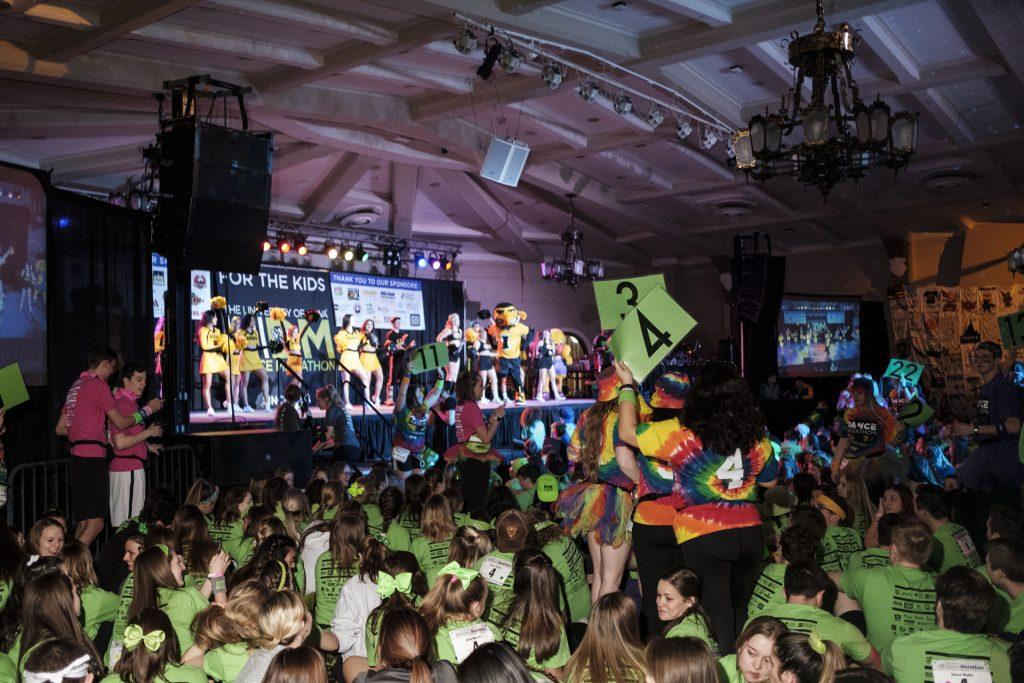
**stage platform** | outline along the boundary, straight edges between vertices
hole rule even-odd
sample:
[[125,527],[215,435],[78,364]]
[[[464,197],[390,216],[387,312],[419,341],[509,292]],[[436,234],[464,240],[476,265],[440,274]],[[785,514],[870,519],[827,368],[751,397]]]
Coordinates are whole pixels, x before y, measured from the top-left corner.
[[[521,438],[521,420],[524,412],[531,408],[540,412],[540,418],[546,426],[558,420],[558,412],[562,407],[570,408],[576,416],[595,402],[588,399],[568,399],[563,401],[529,401],[524,405],[506,406],[506,417],[500,425],[492,443],[498,449],[512,448],[514,441]],[[273,428],[274,411],[263,411],[237,414],[233,423],[230,414],[219,411],[212,417],[203,412],[190,413],[190,432],[195,433],[235,431],[265,430]],[[392,436],[391,407],[380,407],[383,418],[378,416],[368,408],[364,412],[361,407],[357,407],[352,413],[354,426],[366,441],[369,449],[374,454],[389,453]],[[482,403],[481,408],[486,417],[499,405]],[[314,420],[323,419],[324,411],[314,408],[311,412]],[[454,443],[454,428],[450,435],[450,441]]]

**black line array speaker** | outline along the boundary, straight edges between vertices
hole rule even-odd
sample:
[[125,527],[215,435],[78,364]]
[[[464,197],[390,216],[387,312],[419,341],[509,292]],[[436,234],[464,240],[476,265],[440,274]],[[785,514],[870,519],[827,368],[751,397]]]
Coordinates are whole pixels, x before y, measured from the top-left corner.
[[741,256],[733,258],[733,293],[738,315],[743,319],[760,324],[771,324],[777,320],[783,294],[785,275],[785,258],[761,253]]
[[159,136],[161,154],[159,175],[160,197],[154,234],[154,250],[186,267],[245,273],[258,273],[262,257],[262,243],[266,237],[271,195],[273,133],[256,134],[192,120],[166,128]]

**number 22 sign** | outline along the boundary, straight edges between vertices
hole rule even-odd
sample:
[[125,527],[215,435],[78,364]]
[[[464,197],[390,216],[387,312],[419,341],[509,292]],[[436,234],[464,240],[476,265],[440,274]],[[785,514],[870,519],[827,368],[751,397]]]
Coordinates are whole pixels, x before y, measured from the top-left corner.
[[903,377],[909,385],[916,385],[919,381],[925,367],[923,364],[917,363],[907,360],[892,358],[883,376],[898,379]]
[[642,382],[650,373],[698,323],[661,287],[656,287],[647,294],[632,311],[628,313],[609,340],[609,347],[617,359],[625,361],[632,371],[636,381]]

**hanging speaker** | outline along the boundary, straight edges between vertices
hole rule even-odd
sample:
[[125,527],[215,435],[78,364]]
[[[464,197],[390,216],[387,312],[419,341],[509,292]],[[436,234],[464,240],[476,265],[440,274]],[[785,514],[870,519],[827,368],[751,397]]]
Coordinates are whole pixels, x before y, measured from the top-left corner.
[[495,137],[492,141],[480,172],[481,176],[499,183],[513,187],[517,186],[531,148],[523,143],[515,140],[505,140]]
[[733,300],[739,316],[743,319],[760,324],[770,324],[777,320],[782,299],[785,276],[785,258],[761,254],[753,254],[734,257],[732,268],[732,286]]

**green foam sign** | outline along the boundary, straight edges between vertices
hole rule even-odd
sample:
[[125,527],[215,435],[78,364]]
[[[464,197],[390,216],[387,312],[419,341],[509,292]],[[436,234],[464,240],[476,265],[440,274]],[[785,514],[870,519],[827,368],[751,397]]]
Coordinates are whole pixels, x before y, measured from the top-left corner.
[[1000,316],[997,320],[1001,338],[1004,348],[1010,349],[1024,345],[1024,311],[1021,311]]
[[612,330],[617,328],[629,313],[649,292],[658,287],[665,289],[665,280],[663,274],[612,280],[594,281],[595,296],[601,324],[602,330]]
[[898,417],[903,423],[909,427],[915,428],[928,421],[934,414],[934,409],[927,405],[921,397],[916,397],[905,405],[900,411]]
[[19,365],[15,363],[0,369],[0,400],[6,410],[28,401],[29,397]]
[[889,363],[883,377],[897,378],[895,379],[904,378],[909,385],[917,385],[925,367],[923,364],[903,359],[892,358]]
[[420,374],[446,365],[449,361],[449,357],[447,345],[443,343],[435,343],[418,347],[411,351],[410,367],[410,372],[414,374]]
[[648,293],[618,326],[609,341],[609,346],[616,358],[628,364],[637,382],[642,382],[659,363],[674,349],[697,324],[696,320],[689,314],[661,287],[656,287]]

